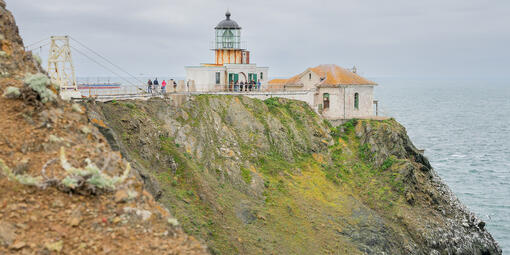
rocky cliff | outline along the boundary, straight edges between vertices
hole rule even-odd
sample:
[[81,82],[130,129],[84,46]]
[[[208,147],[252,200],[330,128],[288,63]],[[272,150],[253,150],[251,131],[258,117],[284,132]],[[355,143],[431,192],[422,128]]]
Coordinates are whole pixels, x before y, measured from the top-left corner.
[[19,30],[16,24],[13,16],[9,11],[5,9],[6,5],[4,0],[0,0],[0,78],[5,77],[21,77],[28,73],[33,73],[42,72],[39,61],[41,60],[37,57],[33,57],[31,52],[25,52],[23,41],[19,34]]
[[110,148],[104,136],[88,121],[84,106],[61,101],[58,97],[58,90],[45,74],[40,73],[41,67],[24,48],[12,15],[5,8],[5,2],[0,0],[0,230],[0,254],[207,254],[201,242],[183,233],[177,220],[144,189],[138,174],[130,169],[130,164]]
[[112,148],[119,150],[126,159],[130,161],[143,180],[148,190],[178,218],[186,232],[205,240],[212,254],[501,254],[501,250],[485,228],[485,224],[463,206],[440,179],[427,160],[413,145],[402,126],[393,120],[377,121],[351,121],[339,127],[332,127],[312,111],[305,103],[281,99],[257,100],[241,97],[203,95],[184,100],[154,99],[146,102],[130,101],[86,104],[89,118],[107,138]]

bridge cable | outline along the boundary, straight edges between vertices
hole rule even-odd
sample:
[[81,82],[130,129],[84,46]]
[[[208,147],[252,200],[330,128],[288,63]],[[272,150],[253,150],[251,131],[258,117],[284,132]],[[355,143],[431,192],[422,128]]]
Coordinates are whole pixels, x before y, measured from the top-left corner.
[[52,43],[50,42],[47,43],[39,46],[36,46],[38,45],[31,47],[26,47],[26,50],[32,51],[39,48],[39,49],[47,46]]
[[88,50],[104,60],[115,67],[129,76],[142,84],[145,82],[139,80],[138,78],[126,71],[122,68],[111,61],[97,52],[88,47],[83,43],[80,42],[74,38],[70,36],[69,35],[70,39],[71,39],[79,44]]
[[32,48],[30,47],[38,44],[47,40],[48,40],[50,39],[46,38],[44,39],[43,39],[33,43],[26,46],[24,47],[27,49]]
[[71,48],[88,59],[100,66],[107,70],[116,75],[121,79],[125,81],[131,85],[137,87],[139,86],[135,84],[134,84],[117,73],[99,62],[90,57],[86,54],[76,48],[72,46],[70,46]]

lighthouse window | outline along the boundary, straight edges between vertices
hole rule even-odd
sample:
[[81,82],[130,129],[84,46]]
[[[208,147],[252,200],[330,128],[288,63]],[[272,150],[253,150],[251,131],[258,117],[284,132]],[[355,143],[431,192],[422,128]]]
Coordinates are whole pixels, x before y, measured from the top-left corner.
[[223,34],[223,48],[234,48],[234,35],[231,30],[225,30],[225,32]]
[[359,94],[357,93],[355,93],[354,98],[354,105],[355,109],[359,109]]
[[221,76],[220,72],[216,72],[215,76],[216,75],[215,77],[216,79],[216,84],[220,84],[220,76]]

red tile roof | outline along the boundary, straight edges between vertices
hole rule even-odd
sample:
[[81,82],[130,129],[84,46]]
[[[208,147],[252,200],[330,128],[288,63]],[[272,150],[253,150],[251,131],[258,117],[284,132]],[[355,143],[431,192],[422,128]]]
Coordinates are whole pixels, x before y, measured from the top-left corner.
[[[353,72],[333,64],[329,64],[325,65],[320,65],[316,67],[309,68],[303,72],[288,79],[287,80],[277,79],[274,80],[274,84],[294,85],[298,85],[302,76],[311,71],[318,75],[320,77],[324,79],[318,84],[321,86],[327,86],[350,85],[377,85],[377,83],[364,78]],[[273,80],[269,83],[273,82]]]

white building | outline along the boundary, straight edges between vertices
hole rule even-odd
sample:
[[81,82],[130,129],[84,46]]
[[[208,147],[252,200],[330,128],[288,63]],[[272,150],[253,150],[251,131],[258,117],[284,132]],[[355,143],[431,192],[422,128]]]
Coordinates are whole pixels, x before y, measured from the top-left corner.
[[362,77],[356,74],[355,68],[351,71],[340,67],[336,65],[320,65],[313,68],[309,68],[300,74],[294,76],[289,79],[278,79],[269,81],[269,91],[284,91],[287,93],[294,91],[308,92],[309,96],[303,96],[303,100],[307,102],[310,106],[329,120],[342,120],[356,118],[372,118],[377,114],[374,114],[374,103],[373,94],[374,88],[377,84]]
[[215,64],[202,64],[199,66],[185,66],[187,79],[192,85],[190,86],[195,91],[205,92],[218,91],[233,91],[236,86],[237,89],[239,84],[253,81],[257,83],[260,81],[262,85],[267,84],[268,71],[269,67],[258,67],[254,64],[250,64],[250,53],[246,48],[241,40],[241,28],[235,21],[230,19],[231,14],[227,11],[225,20],[221,21],[215,28],[215,40],[213,48],[215,52]]
[[[283,97],[307,102],[313,109],[328,119],[334,121],[341,121],[354,118],[373,118],[376,114],[373,106],[377,107],[377,103],[373,98],[374,88],[377,84],[362,77],[357,74],[355,68],[351,71],[335,65],[320,65],[313,68],[309,68],[303,72],[289,79],[278,79],[267,82],[268,74],[268,67],[258,67],[250,62],[250,53],[241,41],[241,28],[235,21],[230,19],[231,14],[227,11],[225,20],[221,21],[215,28],[215,39],[213,49],[215,53],[215,63],[185,67],[189,86],[189,92],[202,93],[239,94],[263,100],[272,97]],[[243,92],[239,92],[240,85],[252,81],[256,83],[261,82],[262,90],[246,91],[246,85]]]

